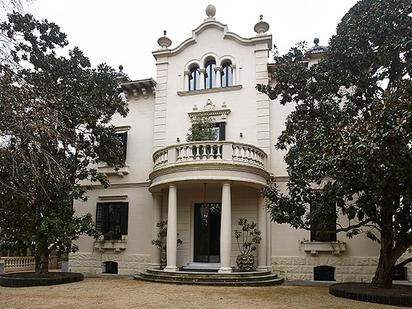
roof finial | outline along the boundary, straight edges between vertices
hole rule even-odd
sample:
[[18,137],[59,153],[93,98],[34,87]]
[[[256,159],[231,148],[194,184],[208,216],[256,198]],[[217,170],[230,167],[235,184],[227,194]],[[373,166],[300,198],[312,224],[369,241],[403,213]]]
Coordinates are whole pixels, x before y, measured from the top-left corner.
[[320,38],[314,38],[314,41],[313,41],[316,46],[318,46],[320,40],[318,39]]
[[163,37],[160,37],[157,42],[158,42],[159,46],[163,49],[166,49],[171,46],[172,42],[166,35],[167,31],[165,29],[163,32]]
[[208,19],[214,19],[214,17],[216,13],[216,7],[214,5],[210,4],[206,7],[206,8],[205,12],[208,17]]
[[123,65],[119,65],[119,67],[118,67],[120,72],[122,73],[123,69]]
[[269,24],[267,22],[263,21],[263,14],[260,14],[260,18],[259,22],[255,25],[254,29],[257,34],[260,35],[264,35],[269,29]]

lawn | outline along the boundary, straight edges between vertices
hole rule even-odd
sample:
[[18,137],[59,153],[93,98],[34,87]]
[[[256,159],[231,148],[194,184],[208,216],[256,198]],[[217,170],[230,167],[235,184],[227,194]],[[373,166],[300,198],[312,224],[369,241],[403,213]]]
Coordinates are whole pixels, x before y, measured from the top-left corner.
[[328,294],[328,289],[324,287],[277,286],[271,287],[210,287],[151,283],[128,279],[88,278],[81,282],[47,287],[15,288],[8,288],[0,287],[0,308],[91,308],[223,308],[285,308],[289,309],[296,308],[312,309],[331,308],[337,309],[344,308],[395,308],[395,307],[365,303],[335,297]]

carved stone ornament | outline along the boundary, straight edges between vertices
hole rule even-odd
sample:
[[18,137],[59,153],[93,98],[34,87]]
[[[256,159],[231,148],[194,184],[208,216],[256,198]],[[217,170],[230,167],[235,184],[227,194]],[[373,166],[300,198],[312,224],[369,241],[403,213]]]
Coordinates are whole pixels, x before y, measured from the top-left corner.
[[190,118],[197,117],[211,117],[220,116],[222,120],[223,119],[226,119],[228,114],[229,115],[231,111],[227,106],[225,102],[222,103],[221,107],[216,106],[209,98],[203,108],[198,108],[196,104],[194,105],[193,110],[193,111],[188,113]]

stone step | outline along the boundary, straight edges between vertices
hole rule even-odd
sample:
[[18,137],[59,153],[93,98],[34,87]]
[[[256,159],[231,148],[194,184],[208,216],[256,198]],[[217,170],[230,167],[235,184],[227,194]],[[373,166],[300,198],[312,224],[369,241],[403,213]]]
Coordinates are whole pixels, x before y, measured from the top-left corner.
[[172,280],[164,278],[160,279],[152,278],[142,278],[136,275],[135,279],[140,279],[146,281],[163,283],[178,284],[204,285],[223,286],[268,286],[279,285],[283,283],[283,278],[279,278],[267,280],[259,281],[214,281],[212,278],[208,281],[190,281],[192,280],[180,281]]
[[159,280],[165,279],[171,281],[180,281],[203,282],[207,282],[212,280],[216,282],[235,282],[246,281],[251,282],[264,281],[268,280],[277,279],[277,275],[273,274],[270,274],[258,276],[245,277],[233,275],[220,275],[216,274],[212,275],[203,275],[191,276],[190,274],[186,274],[178,276],[171,276],[170,273],[154,273],[142,272],[139,276],[143,279],[151,279],[149,278],[157,279],[161,279]]
[[233,276],[246,278],[251,277],[264,276],[269,275],[272,273],[269,271],[264,271],[242,272],[234,272],[229,275],[230,274],[227,274],[223,275],[216,272],[194,271],[186,271],[168,272],[164,272],[163,270],[151,268],[149,268],[145,270],[147,273],[156,274],[165,274],[165,273],[169,276],[179,277],[180,276],[190,276],[194,278],[198,277],[199,275],[200,277],[207,276]]

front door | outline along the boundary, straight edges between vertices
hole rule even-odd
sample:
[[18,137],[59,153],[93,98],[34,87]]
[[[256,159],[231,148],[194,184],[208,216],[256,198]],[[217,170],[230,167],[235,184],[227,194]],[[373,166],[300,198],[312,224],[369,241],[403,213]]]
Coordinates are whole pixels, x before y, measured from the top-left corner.
[[209,203],[203,204],[195,204],[194,221],[194,262],[213,263],[220,263],[220,237],[221,203]]

